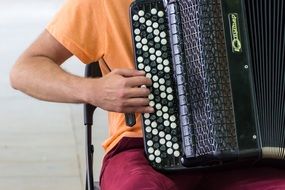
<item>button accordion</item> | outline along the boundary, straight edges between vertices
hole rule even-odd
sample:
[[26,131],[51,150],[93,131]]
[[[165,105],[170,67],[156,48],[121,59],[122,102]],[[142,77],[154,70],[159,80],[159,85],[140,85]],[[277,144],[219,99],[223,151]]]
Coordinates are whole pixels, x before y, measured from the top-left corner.
[[285,0],[135,0],[130,7],[130,16],[136,68],[145,71],[147,76],[153,81],[149,94],[150,105],[155,108],[155,113],[144,113],[142,117],[145,147],[146,155],[152,166],[161,170],[176,170],[190,168],[212,167],[244,161],[256,162],[262,160],[285,160],[285,58]]

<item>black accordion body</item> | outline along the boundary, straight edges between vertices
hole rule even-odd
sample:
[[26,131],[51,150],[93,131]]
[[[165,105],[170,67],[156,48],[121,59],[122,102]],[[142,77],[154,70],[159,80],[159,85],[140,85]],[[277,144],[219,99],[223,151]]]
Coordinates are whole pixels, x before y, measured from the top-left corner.
[[136,65],[137,69],[146,71],[146,76],[152,79],[151,93],[149,97],[151,106],[155,107],[155,113],[143,114],[143,127],[146,156],[155,168],[163,170],[171,170],[219,166],[234,163],[241,161],[256,162],[263,160],[285,160],[285,154],[285,27],[285,0],[280,0],[137,0],[130,6],[130,16]]

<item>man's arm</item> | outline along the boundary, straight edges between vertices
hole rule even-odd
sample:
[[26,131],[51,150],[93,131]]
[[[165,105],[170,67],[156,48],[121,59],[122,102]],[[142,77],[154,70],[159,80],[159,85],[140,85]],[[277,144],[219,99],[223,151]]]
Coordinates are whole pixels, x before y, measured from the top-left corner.
[[146,78],[143,73],[135,70],[127,69],[118,69],[113,71],[104,77],[97,79],[85,78],[73,75],[63,70],[60,66],[63,62],[72,56],[72,53],[70,52],[46,31],[44,31],[30,47],[21,55],[12,69],[10,75],[11,84],[14,88],[38,99],[55,102],[76,103],[90,103],[108,111],[123,112],[153,112],[152,108],[148,106],[149,101],[148,98],[149,90],[145,88],[138,88],[142,85],[150,85],[151,83],[150,79]]

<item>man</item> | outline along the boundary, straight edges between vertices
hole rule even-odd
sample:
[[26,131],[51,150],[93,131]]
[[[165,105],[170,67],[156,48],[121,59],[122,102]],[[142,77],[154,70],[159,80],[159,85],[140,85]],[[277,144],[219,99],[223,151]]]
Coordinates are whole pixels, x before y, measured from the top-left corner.
[[[143,72],[136,71],[134,68],[128,12],[131,0],[68,0],[43,32],[19,58],[11,72],[11,83],[13,87],[29,95],[42,100],[58,102],[81,103],[89,103],[109,111],[109,125],[110,135],[103,145],[107,153],[104,160],[100,180],[102,190],[132,190],[147,189],[156,190],[223,189],[285,189],[284,172],[271,168],[256,168],[217,172],[180,172],[164,174],[154,170],[148,163],[144,155],[142,137],[140,113],[149,113],[155,110],[149,106],[148,96],[150,92],[147,88],[138,88],[142,85],[151,86],[151,80],[145,77]],[[72,75],[61,69],[60,65],[72,55],[76,56],[83,62],[87,64],[99,60],[105,77],[98,79],[88,79]],[[136,112],[136,125],[132,128],[125,126],[124,113]]]

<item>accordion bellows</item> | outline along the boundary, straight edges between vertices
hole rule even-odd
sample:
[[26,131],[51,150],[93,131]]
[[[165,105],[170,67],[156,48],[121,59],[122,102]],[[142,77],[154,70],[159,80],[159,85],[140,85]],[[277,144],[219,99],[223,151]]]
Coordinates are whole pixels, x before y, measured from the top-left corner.
[[284,0],[202,0],[136,0],[130,7],[131,26],[133,38],[135,61],[138,69],[146,71],[146,76],[152,79],[153,83],[150,96],[150,105],[155,108],[155,113],[149,114],[143,114],[143,127],[146,154],[154,168],[168,170],[216,166],[246,160],[254,162],[265,159],[285,159],[285,107],[284,103],[285,93],[285,7]]

